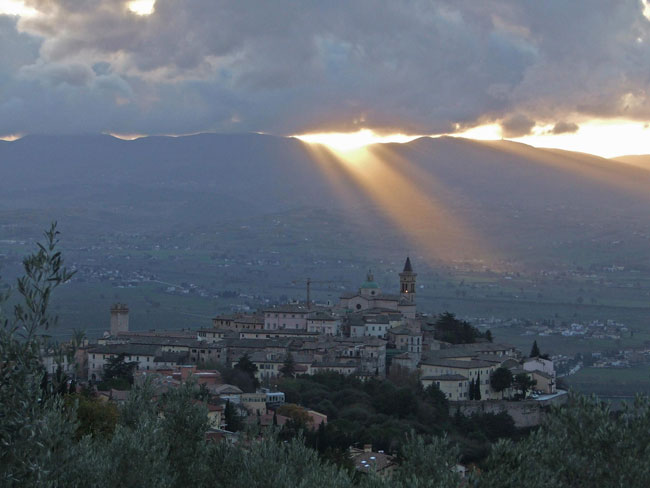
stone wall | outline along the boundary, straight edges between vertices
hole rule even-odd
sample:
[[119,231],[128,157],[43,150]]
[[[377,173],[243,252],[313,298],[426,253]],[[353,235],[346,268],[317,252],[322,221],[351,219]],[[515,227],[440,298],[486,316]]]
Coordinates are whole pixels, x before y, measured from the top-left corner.
[[560,405],[565,403],[567,399],[567,394],[562,394],[547,400],[535,400],[513,401],[495,400],[450,402],[450,414],[454,414],[458,409],[465,415],[489,413],[497,414],[505,411],[513,418],[516,427],[532,427],[540,424],[551,405]]

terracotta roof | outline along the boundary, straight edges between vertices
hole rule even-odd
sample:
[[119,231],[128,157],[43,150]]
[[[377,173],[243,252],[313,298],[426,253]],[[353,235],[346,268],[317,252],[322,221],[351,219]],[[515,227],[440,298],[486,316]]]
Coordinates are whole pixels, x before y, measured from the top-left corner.
[[264,309],[264,313],[292,313],[307,314],[312,310],[303,304],[284,304]]
[[457,374],[444,374],[446,375],[425,376],[420,379],[424,380],[447,381],[467,381],[467,378],[465,376]]
[[308,320],[320,320],[335,321],[338,319],[329,313],[322,311],[314,311],[316,312],[311,312],[307,315]]
[[128,356],[154,356],[159,352],[160,348],[159,346],[147,344],[136,344],[127,343],[123,344],[117,344],[99,345],[88,350],[89,353],[104,354],[124,354]]
[[222,395],[223,394],[227,395],[228,394],[241,394],[244,392],[236,386],[228,384],[222,384],[220,385],[215,385],[212,387],[208,387],[216,394]]
[[427,359],[422,359],[421,364],[444,367],[463,369],[485,368],[490,367],[494,365],[494,363],[485,361],[477,360],[464,360],[446,359],[431,358]]

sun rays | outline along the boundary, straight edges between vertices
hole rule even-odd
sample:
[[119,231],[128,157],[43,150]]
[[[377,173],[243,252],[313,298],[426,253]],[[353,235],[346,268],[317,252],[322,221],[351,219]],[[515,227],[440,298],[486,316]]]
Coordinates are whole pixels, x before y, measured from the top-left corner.
[[362,198],[372,203],[386,220],[397,229],[403,237],[405,248],[416,248],[429,262],[463,260],[481,261],[488,259],[494,261],[495,255],[489,255],[487,244],[463,223],[457,214],[444,204],[443,200],[448,191],[439,184],[432,175],[400,156],[387,144],[377,144],[361,146],[344,145],[345,150],[319,144],[308,144],[310,153],[320,169],[347,207],[354,207]]

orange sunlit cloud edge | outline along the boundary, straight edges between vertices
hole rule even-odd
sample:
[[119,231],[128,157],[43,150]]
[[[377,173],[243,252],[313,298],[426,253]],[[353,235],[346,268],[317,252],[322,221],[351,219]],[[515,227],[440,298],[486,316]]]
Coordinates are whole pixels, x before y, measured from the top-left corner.
[[[298,134],[291,136],[311,144],[321,144],[341,153],[357,150],[368,145],[382,143],[407,143],[421,137],[458,137],[477,140],[508,140],[542,148],[551,148],[585,153],[607,158],[629,155],[641,155],[650,154],[650,126],[646,123],[622,119],[594,120],[582,123],[575,133],[553,134],[551,125],[536,126],[530,135],[513,138],[503,138],[500,124],[494,123],[480,125],[463,131],[439,134],[406,134],[402,133],[380,134],[369,128],[361,129],[355,132],[341,133],[332,132],[326,133],[312,133]],[[108,132],[112,136],[122,139],[131,140],[148,136],[149,134]],[[13,141],[24,137],[23,133],[0,134],[0,140]],[[165,134],[172,137],[192,134]]]
[[24,1],[18,0],[0,0],[0,15],[8,15],[22,17],[31,17],[37,15],[38,11],[35,9],[26,5]]
[[[0,14],[24,17],[32,17],[38,15],[39,11],[34,8],[27,5],[21,0],[0,0]],[[137,15],[144,16],[152,14],[154,12],[156,0],[126,0],[124,3],[127,9],[131,12]]]
[[481,125],[462,131],[451,133],[410,135],[401,133],[381,135],[370,129],[362,129],[356,132],[342,133],[318,133],[296,134],[294,137],[308,143],[322,144],[338,152],[349,152],[371,144],[386,143],[405,143],[421,137],[458,137],[479,140],[508,140],[542,148],[552,148],[591,154],[606,158],[637,154],[650,154],[650,127],[646,123],[621,119],[612,120],[593,120],[582,123],[576,133],[552,134],[552,125],[536,126],[530,135],[504,139],[500,124],[494,123]]

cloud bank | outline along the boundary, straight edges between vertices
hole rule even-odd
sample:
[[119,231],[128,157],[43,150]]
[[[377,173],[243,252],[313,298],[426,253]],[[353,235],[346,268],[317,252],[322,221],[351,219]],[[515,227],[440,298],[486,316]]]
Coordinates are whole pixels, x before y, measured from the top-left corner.
[[523,2],[517,0],[403,1],[280,1],[157,0],[151,16],[134,15],[123,0],[28,0],[24,3],[40,12],[35,17],[0,16],[0,134],[45,132],[190,133],[200,131],[238,132],[257,131],[278,134],[356,130],[365,126],[379,131],[430,134],[449,132],[488,122],[501,122],[507,134],[527,134],[535,124],[555,124],[558,132],[574,131],[574,120],[583,117],[622,117],[644,121],[650,118],[650,26],[641,0],[594,0]]

